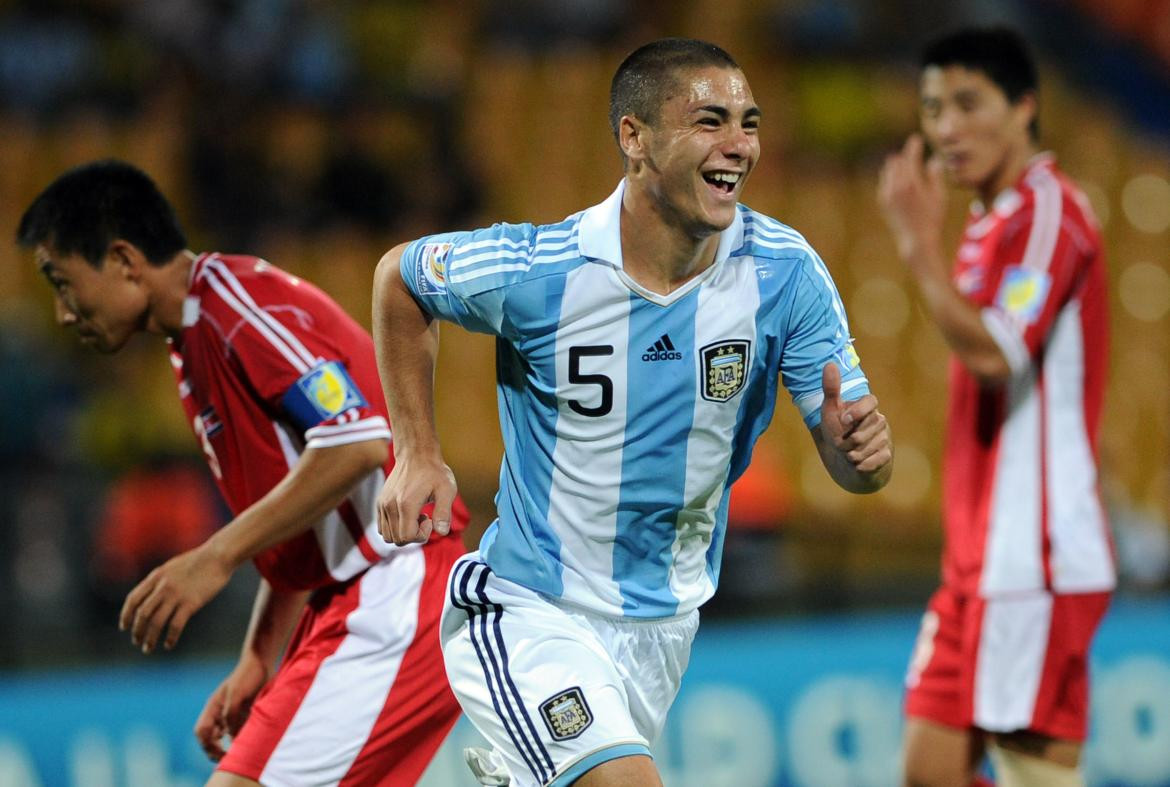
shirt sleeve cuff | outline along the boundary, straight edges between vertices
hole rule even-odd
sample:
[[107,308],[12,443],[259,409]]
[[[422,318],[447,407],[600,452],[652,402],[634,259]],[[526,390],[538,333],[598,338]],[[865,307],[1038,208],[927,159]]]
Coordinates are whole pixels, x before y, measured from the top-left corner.
[[[820,409],[824,399],[823,391],[817,390],[794,401],[808,429],[816,428],[821,421]],[[843,382],[841,386],[841,398],[846,401],[854,401],[869,393],[868,380],[862,376],[854,379]]]
[[1030,364],[1030,356],[1027,346],[1008,317],[999,310],[988,306],[981,311],[981,318],[984,325],[1003,354],[1013,374],[1018,375],[1025,371]]
[[305,434],[307,448],[322,448],[376,439],[391,440],[391,432],[385,419],[379,415],[358,421],[341,424],[326,424],[309,429]]

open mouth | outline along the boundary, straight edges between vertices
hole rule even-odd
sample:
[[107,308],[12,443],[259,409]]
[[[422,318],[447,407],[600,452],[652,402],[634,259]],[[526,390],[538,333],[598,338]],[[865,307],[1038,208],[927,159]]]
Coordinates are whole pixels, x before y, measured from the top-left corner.
[[703,175],[704,180],[716,190],[729,195],[734,191],[741,177],[741,173],[714,171],[705,173]]
[[970,158],[967,154],[957,153],[949,153],[944,156],[944,162],[947,168],[953,171],[962,168]]

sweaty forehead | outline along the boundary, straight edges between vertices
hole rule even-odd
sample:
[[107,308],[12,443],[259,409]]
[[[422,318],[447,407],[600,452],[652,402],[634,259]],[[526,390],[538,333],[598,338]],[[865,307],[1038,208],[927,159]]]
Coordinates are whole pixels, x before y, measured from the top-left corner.
[[752,107],[755,102],[745,76],[737,69],[711,66],[691,69],[680,75],[674,98],[685,102],[688,107],[710,105],[726,106],[730,109]]

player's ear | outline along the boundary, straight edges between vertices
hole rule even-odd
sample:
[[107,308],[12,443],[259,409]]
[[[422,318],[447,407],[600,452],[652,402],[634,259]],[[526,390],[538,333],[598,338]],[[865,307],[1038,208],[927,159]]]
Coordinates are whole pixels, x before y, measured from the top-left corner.
[[135,245],[123,239],[115,239],[109,245],[106,255],[106,264],[112,264],[116,266],[120,275],[130,281],[138,281],[146,267],[149,263],[142,251]]
[[1031,128],[1038,114],[1038,101],[1035,92],[1028,92],[1021,95],[1014,103],[1013,108],[1019,118],[1019,122],[1026,131]]
[[623,115],[619,122],[619,144],[624,155],[632,165],[644,158],[647,141],[648,126],[633,115]]

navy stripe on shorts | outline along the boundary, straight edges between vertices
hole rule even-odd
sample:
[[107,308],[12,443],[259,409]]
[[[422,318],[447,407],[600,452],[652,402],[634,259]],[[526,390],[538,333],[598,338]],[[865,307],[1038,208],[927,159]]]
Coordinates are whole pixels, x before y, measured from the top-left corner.
[[[507,651],[500,626],[504,607],[490,601],[486,592],[486,583],[492,571],[486,564],[472,560],[464,560],[457,564],[451,586],[451,603],[468,615],[470,637],[483,671],[494,709],[516,749],[535,778],[541,783],[548,783],[556,774],[555,766],[536,729],[510,673]],[[472,591],[473,577],[478,572]]]

